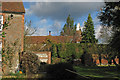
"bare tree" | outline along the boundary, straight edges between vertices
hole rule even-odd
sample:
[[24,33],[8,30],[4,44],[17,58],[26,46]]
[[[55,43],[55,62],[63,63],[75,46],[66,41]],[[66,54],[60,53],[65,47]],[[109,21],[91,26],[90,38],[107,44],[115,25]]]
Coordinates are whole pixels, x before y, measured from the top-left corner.
[[[34,34],[37,30],[37,28],[36,27],[32,27],[32,22],[31,21],[29,22],[25,21],[25,22],[24,26],[25,24],[24,32],[24,51],[26,51],[26,45],[27,47],[26,42],[26,36],[30,36]],[[29,38],[29,40],[30,40],[30,39]]]
[[103,27],[100,29],[100,34],[98,38],[99,39],[101,40],[101,43],[109,43],[111,39],[112,33],[113,35],[112,28],[112,27],[101,26]]
[[32,22],[31,21],[29,22],[25,21],[25,27],[24,36],[30,36],[34,34],[37,30],[37,28],[36,27],[32,27]]

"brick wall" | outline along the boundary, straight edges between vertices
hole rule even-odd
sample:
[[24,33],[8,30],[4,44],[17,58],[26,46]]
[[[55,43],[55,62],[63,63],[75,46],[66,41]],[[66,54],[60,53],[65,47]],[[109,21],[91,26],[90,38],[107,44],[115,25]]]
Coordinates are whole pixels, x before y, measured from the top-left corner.
[[[24,15],[22,14],[11,14],[13,15],[13,19],[12,19],[8,22],[11,24],[7,27],[8,28],[3,31],[7,34],[4,35],[7,37],[3,38],[3,43],[2,47],[6,49],[7,45],[6,47],[6,43],[8,46],[8,44],[12,47],[16,49],[14,54],[16,55],[13,56],[12,63],[12,72],[16,72],[14,71],[18,68],[19,60],[19,52],[23,51],[23,46],[24,40],[23,42],[24,38]],[[4,13],[3,17],[4,15],[4,22],[5,22],[7,18],[8,20],[8,16],[12,15],[9,13]],[[13,47],[13,43],[15,43],[16,41],[16,46]]]
[[[23,46],[22,48],[23,44],[23,36],[24,28],[23,30],[24,26],[23,15],[19,14],[12,14],[13,15],[13,19],[10,20],[10,24],[6,30],[5,29],[6,35],[5,40],[9,42],[10,43],[14,43],[17,39],[18,41],[18,46],[22,46],[20,48],[22,52],[23,48],[22,50]],[[7,14],[7,12],[4,17],[4,19],[7,19],[9,15],[10,17],[11,14]]]
[[[97,65],[99,65],[100,64],[99,59],[99,55],[97,54],[92,54],[93,60],[93,62]],[[101,64],[104,65],[108,65],[108,60],[103,58],[107,56],[103,54],[101,54]],[[119,64],[119,59],[117,58],[115,58],[116,63]],[[113,61],[112,59],[112,64],[114,64]]]

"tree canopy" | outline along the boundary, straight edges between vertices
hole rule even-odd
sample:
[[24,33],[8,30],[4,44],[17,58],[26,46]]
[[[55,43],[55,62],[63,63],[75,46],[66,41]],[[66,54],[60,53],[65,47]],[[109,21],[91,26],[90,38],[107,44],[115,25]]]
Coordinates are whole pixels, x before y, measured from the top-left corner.
[[120,51],[119,48],[120,50],[120,41],[119,43],[120,37],[120,21],[119,23],[120,19],[120,2],[106,2],[104,7],[103,7],[101,12],[100,13],[98,17],[102,23],[103,26],[112,27],[113,35],[110,42],[110,46],[115,49],[115,50]]
[[88,17],[87,22],[84,23],[84,27],[85,26],[82,33],[82,38],[83,36],[82,41],[85,42],[89,43],[93,43],[97,42],[97,39],[95,37],[94,25],[92,19],[91,14],[89,14]]
[[103,7],[101,12],[100,13],[98,17],[102,23],[102,25],[110,27],[113,26],[113,29],[116,30],[120,29],[119,25],[120,27],[120,21],[119,23],[120,19],[120,16],[119,18],[120,14],[120,2],[106,2],[104,7]]
[[120,52],[119,54],[120,50],[120,41],[119,43],[120,39],[120,21],[119,23],[120,19],[120,1],[118,2],[106,2],[104,7],[103,7],[101,12],[100,13],[98,17],[102,23],[103,26],[112,27],[112,31],[113,31],[112,37],[110,41],[109,46],[112,48],[109,50],[113,51],[114,49],[114,53],[112,57],[115,58],[113,57],[118,56],[119,60],[119,64],[120,62]]
[[66,22],[63,28],[63,29],[60,34],[62,36],[73,36],[76,30],[76,25],[74,25],[74,21],[73,18],[71,18],[70,14],[67,18]]

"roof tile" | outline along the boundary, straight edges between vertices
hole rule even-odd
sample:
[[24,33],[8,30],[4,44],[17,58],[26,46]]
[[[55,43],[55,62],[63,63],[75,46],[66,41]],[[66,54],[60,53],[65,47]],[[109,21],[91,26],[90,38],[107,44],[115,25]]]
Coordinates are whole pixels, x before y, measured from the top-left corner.
[[24,10],[23,2],[2,2],[2,12],[12,12],[25,13],[25,8]]
[[64,43],[69,42],[73,40],[73,36],[26,36],[26,43],[31,44],[35,44],[44,43],[44,41],[46,41],[48,39],[55,43]]

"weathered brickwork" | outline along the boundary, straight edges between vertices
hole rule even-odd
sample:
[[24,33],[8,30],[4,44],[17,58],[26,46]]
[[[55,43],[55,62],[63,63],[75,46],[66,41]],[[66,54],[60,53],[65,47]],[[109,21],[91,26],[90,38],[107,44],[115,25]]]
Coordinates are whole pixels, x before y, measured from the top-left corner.
[[[2,19],[1,19],[3,22],[4,25],[5,23],[8,19],[8,16],[10,20],[8,21],[9,23],[8,27],[3,29],[0,33],[5,32],[5,37],[0,37],[1,38],[3,38],[0,41],[2,41],[1,44],[2,42],[2,47],[4,50],[5,51],[1,54],[5,56],[3,58],[2,56],[2,61],[5,62],[1,64],[3,64],[2,67],[3,74],[9,74],[10,71],[15,72],[18,67],[19,63],[19,52],[22,52],[24,47],[23,48],[24,44],[24,17],[25,11],[24,6],[22,0],[20,1],[22,2],[2,2],[1,0],[1,6],[2,4],[1,11],[0,15],[2,15]],[[12,67],[10,67],[11,65],[12,62]]]
[[[23,31],[24,26],[23,15],[19,14],[11,14],[13,15],[13,19],[12,19],[8,22],[10,22],[10,24],[5,31],[6,35],[5,40],[10,43],[14,43],[17,39],[18,43],[17,45],[22,47],[20,47],[21,51],[24,49],[22,49],[23,47],[22,48],[23,44],[23,40],[22,42],[23,38],[23,33],[24,29]],[[8,15],[6,12],[4,19],[7,19],[8,17],[8,16],[12,15],[8,13]]]
[[[99,55],[97,54],[92,54],[93,62],[97,65],[99,65],[100,63],[99,59]],[[101,65],[108,65],[108,60],[104,58],[106,56],[103,54],[101,54],[101,61]],[[119,64],[119,59],[117,58],[115,58],[116,63]],[[114,64],[113,61],[114,60],[111,60],[111,64]]]
[[[12,62],[12,65],[11,72],[13,72],[13,73],[17,70],[19,62],[19,52],[22,52],[23,51],[24,41],[24,15],[22,14],[13,14],[12,13],[13,17],[11,20],[10,18],[9,25],[6,29],[2,30],[7,34],[5,34],[5,38],[3,38],[3,39],[2,43],[3,41],[2,47],[6,50],[8,46],[9,43],[9,47],[10,45],[12,49],[13,47],[15,51],[13,58],[11,62]],[[9,13],[4,13],[4,23],[8,18],[8,16],[12,15]],[[17,43],[14,45],[12,44]]]

